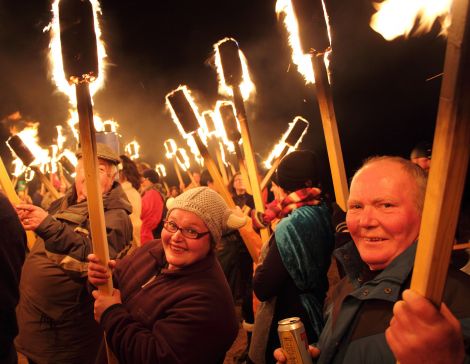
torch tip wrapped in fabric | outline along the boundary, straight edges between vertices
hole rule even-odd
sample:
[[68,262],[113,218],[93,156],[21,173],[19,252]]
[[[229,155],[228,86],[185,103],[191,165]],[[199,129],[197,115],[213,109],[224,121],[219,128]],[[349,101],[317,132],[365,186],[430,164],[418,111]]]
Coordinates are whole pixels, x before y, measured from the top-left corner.
[[35,157],[29,149],[18,135],[14,135],[8,139],[6,143],[17,156],[18,156],[25,166],[28,166],[32,164],[32,163],[35,159]]
[[241,62],[239,52],[239,48],[237,43],[234,39],[228,38],[218,44],[218,50],[220,55],[220,59],[222,66],[225,80],[226,84],[232,87],[237,87],[241,84],[243,77],[242,63]]
[[241,134],[238,127],[238,123],[232,103],[223,103],[219,108],[219,112],[223,122],[228,139],[233,142],[238,142],[241,138]]
[[199,123],[198,118],[191,106],[189,101],[186,96],[185,92],[183,88],[180,88],[167,95],[167,99],[176,116],[178,120],[185,132],[185,133],[189,134],[195,131],[200,127]]
[[77,82],[83,81],[84,79],[93,80],[97,78],[99,73],[97,44],[94,23],[94,17],[92,4],[87,0],[60,0],[59,5],[60,36],[64,71],[68,81]]

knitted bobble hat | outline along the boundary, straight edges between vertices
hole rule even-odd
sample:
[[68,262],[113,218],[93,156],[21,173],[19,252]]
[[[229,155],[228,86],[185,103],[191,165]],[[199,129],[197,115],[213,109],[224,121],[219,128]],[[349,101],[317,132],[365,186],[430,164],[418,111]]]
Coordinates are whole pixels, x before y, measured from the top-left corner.
[[215,243],[219,242],[223,234],[229,230],[238,229],[245,225],[247,220],[245,216],[239,216],[234,214],[229,208],[221,196],[213,190],[207,187],[198,187],[187,190],[169,203],[167,218],[174,209],[179,209],[196,214],[206,225]]

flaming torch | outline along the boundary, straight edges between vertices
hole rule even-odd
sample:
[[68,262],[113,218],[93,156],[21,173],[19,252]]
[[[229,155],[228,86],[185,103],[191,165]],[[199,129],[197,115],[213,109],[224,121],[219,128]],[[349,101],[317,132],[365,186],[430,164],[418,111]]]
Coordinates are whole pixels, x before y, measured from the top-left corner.
[[54,187],[51,182],[42,172],[38,166],[33,164],[36,158],[22,140],[20,136],[14,135],[7,140],[7,144],[9,147],[22,162],[26,166],[33,170],[38,177],[55,199],[61,198],[58,192]]
[[325,5],[321,0],[310,1],[302,0],[277,0],[275,12],[284,14],[284,22],[289,33],[289,42],[292,48],[294,62],[305,78],[307,83],[316,83],[317,100],[319,105],[332,177],[337,204],[345,211],[349,193],[341,147],[329,81],[326,66],[327,59],[331,51],[329,30]]
[[[250,133],[248,126],[242,91],[242,86],[247,77],[246,63],[242,61],[241,52],[236,41],[230,38],[227,38],[215,44],[216,62],[219,65],[218,70],[220,82],[232,90],[234,103],[236,111],[236,116],[240,126],[245,158],[247,164],[249,180],[253,195],[255,206],[258,211],[264,212],[264,205],[260,187],[258,170],[255,159]],[[269,238],[269,232],[265,229],[261,229],[262,240],[266,242]]]
[[[166,100],[174,121],[180,131],[184,135],[189,134],[193,136],[200,153],[204,159],[204,162],[213,180],[216,189],[224,199],[230,208],[235,208],[235,204],[231,195],[223,181],[215,163],[209,153],[208,150],[197,131],[200,125],[197,108],[189,93],[189,90],[185,87],[180,87],[167,95]],[[246,233],[242,227],[239,231],[242,238],[255,263],[258,259],[258,250],[257,246],[260,245],[258,239]]]
[[[468,0],[453,1],[452,5],[447,0],[439,2],[422,2],[415,9],[409,28],[391,29],[375,23],[374,29],[388,29],[380,33],[387,39],[409,33],[414,26],[416,16],[421,15],[419,30],[425,24],[433,24],[437,16],[451,14],[443,22],[445,28],[450,22],[442,83],[441,87],[435,132],[433,141],[432,160],[427,185],[423,212],[411,285],[412,289],[431,300],[436,306],[440,306],[448,269],[467,171],[469,159],[470,139],[470,66],[470,8]],[[385,10],[396,1],[384,1],[381,11]],[[389,19],[388,24],[399,23],[400,19]],[[444,7],[431,7],[432,3],[439,4]],[[385,18],[376,14],[374,20]],[[399,15],[403,17],[404,8]],[[425,18],[430,14],[434,16]]]
[[[87,0],[61,0],[58,5],[58,10],[60,30],[60,42],[65,79],[71,85],[75,86],[79,123],[80,141],[83,155],[83,159],[86,181],[88,208],[90,219],[93,250],[105,267],[108,267],[109,255],[103,207],[103,201],[99,183],[99,178],[95,132],[93,120],[93,109],[89,85],[98,77],[99,71],[97,36],[95,29],[95,15],[93,5]],[[113,287],[111,277],[106,284],[98,288],[102,292],[111,295]],[[112,359],[108,350],[108,362]]]
[[139,158],[140,145],[139,144],[136,140],[133,140],[125,146],[125,151],[129,156],[129,157],[131,160],[135,160]]
[[189,169],[190,167],[190,163],[188,155],[185,149],[183,148],[178,148],[175,155],[177,161],[180,166],[188,175],[193,185],[196,185],[194,178]]
[[195,141],[200,154],[201,154],[217,189],[230,207],[235,207],[235,205],[230,194],[225,186],[215,163],[209,153],[207,148],[203,142],[200,136],[197,132],[201,124],[199,120],[200,117],[195,104],[186,86],[180,86],[179,88],[173,91],[166,96],[167,105],[171,112],[172,118],[181,134],[182,134],[185,139],[188,135],[193,137]]
[[226,169],[222,154],[223,152],[223,147],[220,143],[218,136],[217,128],[216,126],[214,112],[209,110],[210,111],[203,111],[202,116],[204,121],[204,125],[205,133],[207,137],[208,141],[214,141],[212,150],[214,150],[221,174],[225,185],[228,185],[229,180],[228,178]]
[[296,150],[298,146],[301,142],[308,129],[309,122],[298,115],[291,124],[290,122],[288,129],[283,135],[279,143],[276,145],[265,163],[266,166],[270,167],[269,171],[265,175],[261,183],[261,189],[264,189],[269,181],[272,175],[279,165],[283,157],[292,151]]
[[233,144],[239,167],[240,172],[244,181],[244,184],[248,193],[252,195],[252,190],[251,186],[250,181],[241,149],[239,144],[241,137],[240,131],[239,124],[235,115],[232,103],[227,101],[218,101],[216,105],[216,110],[222,121],[226,135],[228,140]]
[[176,159],[176,155],[177,147],[176,142],[172,139],[168,139],[164,141],[164,145],[166,152],[166,156],[167,158],[172,160],[173,162],[174,168],[180,185],[184,187],[184,181],[181,175],[181,173]]
[[166,175],[167,176],[165,167],[163,164],[159,163],[160,164],[156,164],[155,169],[162,181],[167,192],[167,194],[170,192],[169,187],[165,179]]

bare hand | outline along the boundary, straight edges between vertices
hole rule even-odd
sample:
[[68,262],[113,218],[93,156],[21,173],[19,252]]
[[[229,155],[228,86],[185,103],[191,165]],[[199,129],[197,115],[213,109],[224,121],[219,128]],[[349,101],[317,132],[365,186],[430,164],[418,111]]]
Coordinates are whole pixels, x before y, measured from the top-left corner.
[[107,284],[108,279],[112,276],[110,272],[115,268],[116,262],[115,260],[110,260],[108,264],[109,268],[105,267],[98,258],[95,254],[89,254],[87,258],[89,262],[88,267],[88,279],[91,284],[96,287]]
[[[276,348],[273,355],[277,362],[277,364],[280,364],[287,363],[287,358],[282,348]],[[314,358],[318,358],[320,354],[320,349],[314,346],[310,345],[309,346],[309,352],[311,357]]]
[[116,289],[113,289],[112,296],[97,290],[93,290],[92,294],[95,299],[94,308],[94,316],[95,320],[99,323],[101,319],[102,314],[106,311],[106,309],[113,305],[122,303],[120,291]]
[[443,302],[440,311],[428,300],[415,292],[406,289],[403,293],[403,300],[396,303],[393,309],[394,315],[385,334],[387,342],[396,358],[401,364],[416,363],[463,363],[465,353],[462,332],[459,322]]
[[19,218],[25,230],[35,230],[43,221],[48,215],[46,211],[39,207],[31,204],[17,204],[15,208]]

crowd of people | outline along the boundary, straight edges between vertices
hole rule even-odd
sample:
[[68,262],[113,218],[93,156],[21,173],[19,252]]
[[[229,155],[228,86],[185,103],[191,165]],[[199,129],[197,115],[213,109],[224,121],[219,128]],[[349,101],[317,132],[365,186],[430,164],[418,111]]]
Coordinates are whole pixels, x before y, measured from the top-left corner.
[[[236,362],[260,364],[288,362],[277,332],[279,320],[298,316],[304,325],[312,360],[321,363],[465,363],[470,361],[470,284],[468,254],[461,265],[450,264],[442,304],[439,308],[409,288],[420,227],[428,172],[431,161],[431,145],[423,143],[414,148],[409,159],[395,156],[373,157],[365,161],[351,180],[347,211],[342,211],[325,192],[319,160],[312,151],[294,151],[282,159],[263,195],[265,211],[257,211],[242,174],[234,172],[226,187],[237,208],[230,209],[207,170],[196,171],[190,185],[168,187],[155,170],[144,163],[137,163],[102,143],[97,143],[97,155],[110,260],[107,267],[93,254],[84,167],[79,149],[75,180],[64,188],[59,199],[53,200],[43,192],[14,206],[0,193],[0,269],[3,274],[0,286],[5,295],[0,310],[0,363],[17,363],[17,351],[25,356],[29,363],[106,363],[109,352],[121,363],[222,363],[242,327],[246,333],[246,346]],[[455,236],[468,241],[466,221],[463,217]],[[98,289],[112,278],[113,288],[111,295]],[[34,232],[36,241],[28,249],[25,230]],[[271,231],[269,241],[262,242],[259,233],[260,229]]]

